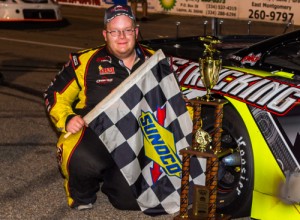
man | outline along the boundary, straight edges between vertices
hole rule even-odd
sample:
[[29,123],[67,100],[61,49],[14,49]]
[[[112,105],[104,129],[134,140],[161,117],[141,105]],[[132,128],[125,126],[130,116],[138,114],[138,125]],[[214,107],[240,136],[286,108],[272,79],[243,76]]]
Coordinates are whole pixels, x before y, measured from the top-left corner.
[[[108,152],[106,148],[97,136],[86,126],[82,117],[86,114],[98,103],[104,98],[143,63],[154,52],[136,43],[138,32],[135,21],[135,18],[130,7],[125,5],[114,5],[105,11],[103,36],[106,42],[106,44],[97,48],[84,50],[70,55],[70,59],[53,81],[45,93],[45,99],[48,112],[52,121],[61,134],[57,144],[58,160],[59,166],[64,178],[64,185],[67,197],[68,205],[73,208],[80,210],[92,208],[96,200],[96,194],[100,187],[100,182],[103,181],[101,190],[106,194],[115,208],[122,209],[137,210],[139,207],[132,193],[128,184]],[[66,138],[64,136],[66,132],[73,133]]]

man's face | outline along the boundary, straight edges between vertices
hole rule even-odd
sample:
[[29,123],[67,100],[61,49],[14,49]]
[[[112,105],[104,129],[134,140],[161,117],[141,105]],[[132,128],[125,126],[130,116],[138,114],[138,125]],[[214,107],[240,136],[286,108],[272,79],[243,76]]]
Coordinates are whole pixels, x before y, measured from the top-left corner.
[[[133,54],[133,53],[138,32],[138,29],[134,27],[134,23],[128,16],[124,15],[121,15],[116,17],[111,21],[107,24],[107,29],[103,31],[103,35],[106,42],[109,50],[113,54],[120,59],[124,59]],[[117,36],[112,36],[115,35]]]

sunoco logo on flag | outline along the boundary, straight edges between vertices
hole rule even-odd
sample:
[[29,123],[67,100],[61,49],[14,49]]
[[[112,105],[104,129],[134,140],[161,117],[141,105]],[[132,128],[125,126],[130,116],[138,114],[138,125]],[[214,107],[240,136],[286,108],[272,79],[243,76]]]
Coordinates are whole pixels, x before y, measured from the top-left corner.
[[[84,118],[89,127],[96,133],[107,148],[127,181],[131,187],[141,209],[147,214],[153,214],[174,213],[179,211],[180,202],[181,172],[181,162],[179,154],[180,149],[190,146],[192,134],[192,122],[188,113],[174,74],[170,70],[170,66],[162,52],[160,50],[152,56],[88,114]],[[191,171],[191,184],[196,181],[197,183],[204,182],[201,165],[197,162],[193,166],[197,172]]]
[[151,159],[162,167],[166,174],[170,176],[175,176],[180,177],[181,173],[181,162],[177,154],[173,134],[158,123],[154,117],[150,112],[143,112],[139,119],[140,126],[144,135],[144,144],[145,152],[146,156]]

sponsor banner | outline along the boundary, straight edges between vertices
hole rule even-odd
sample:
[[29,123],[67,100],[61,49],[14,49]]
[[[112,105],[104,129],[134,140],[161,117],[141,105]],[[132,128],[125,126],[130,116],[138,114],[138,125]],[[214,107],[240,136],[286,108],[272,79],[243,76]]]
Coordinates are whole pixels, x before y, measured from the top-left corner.
[[[300,0],[254,0],[250,1],[232,0],[148,0],[148,12],[153,13],[162,13],[183,15],[187,15],[228,19],[249,20],[267,22],[300,25],[300,14],[295,12],[300,6]],[[82,5],[94,7],[102,7],[106,8],[115,3],[120,3],[121,0],[57,0],[62,4],[69,4]],[[138,4],[138,11],[142,10],[141,4]],[[126,2],[130,5],[130,1],[122,0]]]
[[96,7],[103,6],[103,1],[101,0],[59,0],[57,1],[61,4],[72,5],[81,5],[85,6]]
[[[127,2],[129,6],[130,4],[130,2],[126,0],[58,0],[59,3],[63,5],[78,5],[83,6],[94,7],[107,8],[111,6],[115,3],[119,3],[122,4],[125,2]],[[148,0],[148,12],[153,13],[159,12],[158,11],[158,7],[160,11],[162,10],[160,5],[158,1],[156,0]],[[138,4],[137,10],[141,12],[142,8],[141,4]]]
[[300,25],[300,14],[296,12],[300,5],[300,0],[254,0],[250,1],[230,0],[159,0],[161,4],[162,11],[167,11],[171,14],[194,15],[208,17],[224,18],[229,19],[249,20],[269,22],[280,23],[284,23],[288,24],[290,22],[296,25]]
[[253,0],[251,1],[244,1],[239,8],[239,19],[245,19],[259,21],[279,23],[284,23],[288,24],[290,22],[296,25],[300,25],[300,14],[295,11],[299,10],[300,4],[300,0]]
[[186,15],[194,15],[207,17],[228,18],[234,19],[238,18],[238,0],[178,0],[176,1],[174,0],[174,4],[169,3],[172,1],[168,0],[160,0],[161,6],[163,10],[168,11],[172,14],[172,13]]

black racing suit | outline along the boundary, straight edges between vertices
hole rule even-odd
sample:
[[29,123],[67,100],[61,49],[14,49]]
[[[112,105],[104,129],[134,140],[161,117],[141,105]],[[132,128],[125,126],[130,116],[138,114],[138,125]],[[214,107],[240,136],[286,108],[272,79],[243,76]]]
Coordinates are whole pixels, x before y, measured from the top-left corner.
[[108,197],[111,202],[116,208],[123,209],[139,209],[136,200],[133,196],[128,184],[112,159],[106,148],[97,136],[88,127],[84,127],[81,131],[64,138],[66,131],[66,123],[75,115],[79,115],[84,116],[114,89],[127,77],[139,67],[147,58],[153,54],[153,51],[137,43],[135,47],[137,58],[132,69],[126,68],[122,61],[110,54],[105,45],[97,48],[81,51],[77,53],[70,54],[70,59],[58,74],[45,92],[45,103],[51,120],[61,134],[57,144],[57,156],[60,169],[64,177],[64,185],[67,197],[69,207],[76,207],[82,204],[94,203],[96,200],[96,194],[100,187],[100,182],[103,181],[102,190]]

